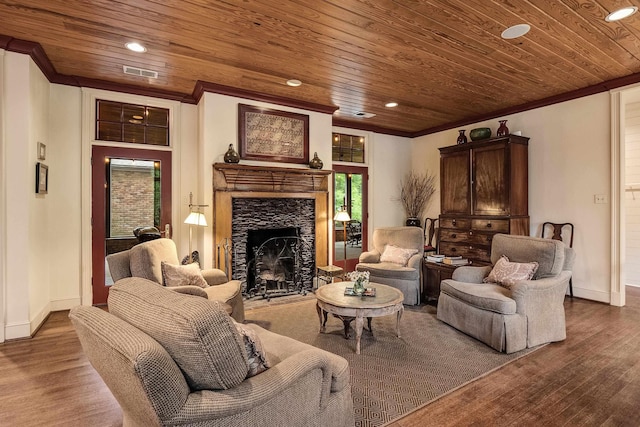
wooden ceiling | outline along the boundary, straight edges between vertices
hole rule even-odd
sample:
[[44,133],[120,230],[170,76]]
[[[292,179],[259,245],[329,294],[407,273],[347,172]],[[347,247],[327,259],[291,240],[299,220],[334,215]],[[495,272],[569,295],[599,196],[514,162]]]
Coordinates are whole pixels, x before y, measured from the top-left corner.
[[[87,79],[145,88],[188,98],[197,97],[198,89],[257,94],[282,104],[335,107],[334,123],[404,135],[415,136],[550,103],[639,81],[640,63],[640,12],[620,22],[608,23],[604,18],[610,12],[631,3],[625,0],[515,0],[218,0],[33,0],[21,1],[1,0],[0,7],[4,48],[19,51],[19,41],[38,42],[53,66],[58,81]],[[499,36],[506,27],[523,23],[531,25],[531,32],[518,39],[504,40]],[[157,80],[124,75],[123,64],[159,72]],[[124,49],[127,41],[140,41],[149,51],[139,54]],[[304,84],[296,88],[285,85],[287,79],[300,79]],[[375,117],[366,119],[353,116],[358,112],[374,113]],[[388,101],[399,102],[398,108],[384,108]]]

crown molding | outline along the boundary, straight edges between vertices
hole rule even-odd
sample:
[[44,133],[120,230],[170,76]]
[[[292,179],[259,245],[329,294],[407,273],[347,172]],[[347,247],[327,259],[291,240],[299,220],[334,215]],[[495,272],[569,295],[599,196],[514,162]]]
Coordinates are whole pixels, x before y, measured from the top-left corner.
[[289,98],[271,95],[253,91],[197,80],[192,96],[198,103],[205,92],[213,93],[237,97],[279,105],[302,109],[309,111],[331,114],[338,110],[338,106],[327,105]]

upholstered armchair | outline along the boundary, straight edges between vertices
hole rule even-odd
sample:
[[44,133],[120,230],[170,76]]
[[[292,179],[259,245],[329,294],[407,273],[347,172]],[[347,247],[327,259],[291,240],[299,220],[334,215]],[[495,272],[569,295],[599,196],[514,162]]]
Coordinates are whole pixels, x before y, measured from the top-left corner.
[[[162,285],[164,284],[162,263],[172,266],[180,265],[175,244],[171,239],[161,238],[139,244],[128,250],[106,256],[110,273],[114,282],[127,277],[141,277]],[[238,322],[244,322],[244,307],[241,289],[241,282],[237,280],[229,281],[225,273],[218,269],[205,269],[200,272],[205,282],[200,286],[189,285],[183,286],[172,286],[171,290],[203,297],[212,300],[220,301],[231,306],[231,316]]]
[[424,234],[422,228],[416,227],[390,227],[375,229],[373,233],[373,247],[371,251],[365,252],[360,255],[359,262],[356,266],[356,271],[368,271],[370,275],[369,281],[388,285],[396,288],[404,293],[404,304],[415,305],[420,304],[421,272],[421,262],[424,251]]
[[177,425],[204,426],[354,426],[354,416],[348,363],[344,358],[284,336],[278,335],[255,325],[235,323],[219,302],[173,292],[143,278],[124,278],[113,285],[108,300],[109,312],[91,306],[79,306],[72,309],[69,315],[88,359],[104,381],[122,408],[124,426],[173,426]]
[[573,249],[566,247],[561,241],[523,236],[497,234],[492,238],[491,259],[494,266],[478,267],[459,267],[453,273],[452,279],[442,281],[437,310],[437,318],[499,351],[509,353],[550,342],[561,341],[566,338],[565,314],[563,304],[568,285],[575,256]]

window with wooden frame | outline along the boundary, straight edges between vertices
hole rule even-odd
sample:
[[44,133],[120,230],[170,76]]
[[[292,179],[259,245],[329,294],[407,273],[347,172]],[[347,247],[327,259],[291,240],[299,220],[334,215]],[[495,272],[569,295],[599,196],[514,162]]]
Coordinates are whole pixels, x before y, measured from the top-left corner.
[[96,140],[111,141],[164,146],[169,146],[169,109],[102,100],[96,100]]
[[332,160],[337,161],[359,163],[365,163],[365,137],[338,133],[334,133],[332,143]]

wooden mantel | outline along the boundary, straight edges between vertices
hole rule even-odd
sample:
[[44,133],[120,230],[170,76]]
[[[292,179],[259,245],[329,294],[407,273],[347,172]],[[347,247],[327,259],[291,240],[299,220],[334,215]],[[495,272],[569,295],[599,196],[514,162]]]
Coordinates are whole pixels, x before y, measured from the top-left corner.
[[328,170],[318,170],[244,165],[238,164],[216,163],[213,166],[213,209],[215,214],[213,220],[214,246],[227,238],[232,238],[232,202],[234,198],[303,198],[315,200],[315,243],[316,265],[328,265],[329,219],[329,177],[332,172]]
[[238,164],[214,163],[213,183],[214,191],[248,191],[293,192],[328,192],[328,177],[332,171],[324,170],[300,169],[242,165]]

